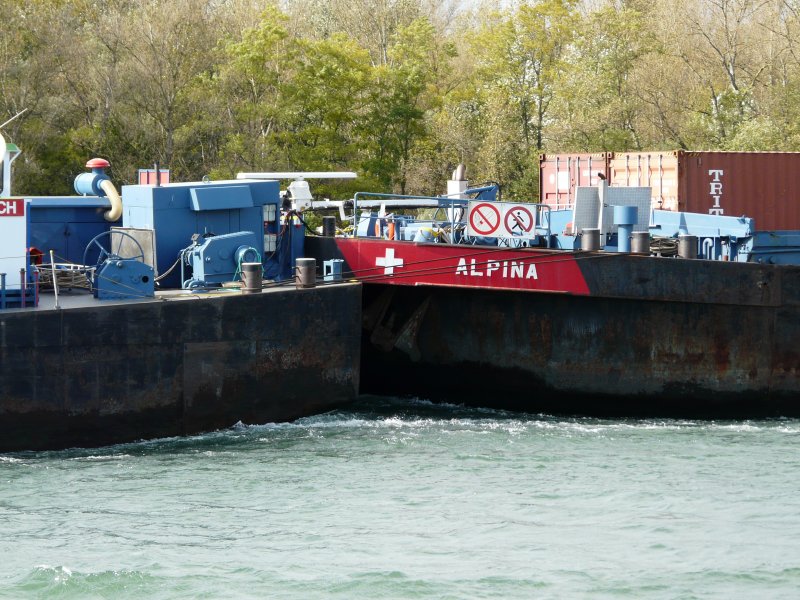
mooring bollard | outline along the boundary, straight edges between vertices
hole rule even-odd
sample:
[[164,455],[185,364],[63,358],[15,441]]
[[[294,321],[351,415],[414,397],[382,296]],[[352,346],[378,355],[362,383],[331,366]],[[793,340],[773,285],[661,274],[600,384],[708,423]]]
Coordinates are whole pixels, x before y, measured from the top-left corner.
[[581,234],[581,250],[586,251],[596,251],[600,249],[600,230],[597,228],[583,228]]
[[316,260],[313,258],[298,258],[296,261],[296,288],[313,288],[316,284]]
[[698,236],[681,234],[679,235],[678,248],[678,255],[680,258],[691,259],[696,259],[698,252]]
[[260,262],[248,262],[246,263],[242,263],[242,279],[243,283],[242,290],[242,294],[248,294],[261,293],[263,287],[262,266]]
[[642,255],[650,255],[650,236],[649,232],[645,231],[643,232],[633,232],[632,234],[631,253]]

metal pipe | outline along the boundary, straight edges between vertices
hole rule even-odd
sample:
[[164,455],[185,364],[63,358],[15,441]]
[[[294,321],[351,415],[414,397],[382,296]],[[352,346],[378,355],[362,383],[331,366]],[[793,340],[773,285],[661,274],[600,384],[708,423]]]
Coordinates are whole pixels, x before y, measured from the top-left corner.
[[21,302],[21,308],[26,308],[26,272],[24,268],[20,268],[20,280]]
[[[560,158],[557,154],[555,161],[556,171],[556,204],[559,205],[561,200],[560,195],[561,193],[559,185],[560,162]],[[569,197],[569,191],[568,193],[568,199]],[[540,201],[542,200],[540,197]]]
[[641,154],[637,154],[637,186],[640,187],[642,186],[642,158]]
[[34,307],[37,307],[39,302],[39,272],[37,268],[33,273],[34,277]]
[[112,222],[119,220],[122,215],[122,200],[113,183],[110,180],[106,179],[99,183],[99,187],[105,192],[111,203],[111,208],[104,213],[105,220]]
[[6,273],[0,273],[0,309],[6,309]]
[[4,123],[0,124],[0,128],[4,127],[26,112],[28,109],[27,107],[22,110],[6,121]]
[[618,236],[617,240],[618,246],[618,252],[626,253],[630,253],[631,249],[631,235],[635,224],[637,220],[637,206],[614,206],[614,222],[618,228]]
[[154,186],[156,187],[160,187],[160,169],[159,162],[155,160],[154,165],[155,177],[155,181]]
[[626,186],[630,186],[630,155],[626,153],[625,157],[626,177]]
[[296,288],[313,288],[316,284],[316,260],[313,258],[298,258],[296,261]]
[[58,287],[56,271],[54,257],[54,250],[50,249],[50,257],[51,263],[53,284],[54,290],[55,308],[60,310]]

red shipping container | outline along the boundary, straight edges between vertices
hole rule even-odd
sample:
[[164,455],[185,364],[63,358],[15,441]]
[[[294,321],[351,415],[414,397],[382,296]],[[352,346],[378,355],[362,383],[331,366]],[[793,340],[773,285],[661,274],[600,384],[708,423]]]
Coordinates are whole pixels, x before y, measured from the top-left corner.
[[575,197],[575,189],[579,186],[596,186],[600,179],[598,174],[602,173],[607,179],[609,175],[608,163],[611,153],[574,153],[570,154],[540,155],[540,162],[539,197],[541,202],[550,206],[554,209],[572,208]]
[[[155,185],[156,183],[155,169],[138,169],[138,185]],[[159,185],[165,185],[170,183],[170,169],[159,169]]]
[[762,231],[788,229],[800,229],[800,153],[778,152],[754,152],[676,151],[678,152],[622,153],[615,154],[609,159],[610,184],[616,186],[648,186],[652,188],[653,208],[729,216],[746,216],[755,219],[756,228]]

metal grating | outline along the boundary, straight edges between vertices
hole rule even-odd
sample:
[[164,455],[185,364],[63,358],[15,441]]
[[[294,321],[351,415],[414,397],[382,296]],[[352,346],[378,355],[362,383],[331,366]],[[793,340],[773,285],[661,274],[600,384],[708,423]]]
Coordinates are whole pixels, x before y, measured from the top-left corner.
[[637,206],[637,221],[632,231],[647,231],[649,227],[651,208],[651,187],[607,187],[604,191],[604,205],[601,226],[600,224],[601,234],[615,233],[616,228],[613,217],[614,206]]
[[126,233],[138,242],[141,246],[144,257],[143,262],[153,267],[155,276],[159,275],[155,259],[156,255],[156,248],[154,231],[150,229],[146,229],[122,227],[112,227],[108,248],[110,251],[123,257],[134,257],[139,254],[139,250],[130,238],[122,235],[113,235],[118,231]]
[[600,201],[598,187],[576,187],[575,201],[573,211],[573,227],[575,232],[579,233],[585,228],[598,228],[600,215]]

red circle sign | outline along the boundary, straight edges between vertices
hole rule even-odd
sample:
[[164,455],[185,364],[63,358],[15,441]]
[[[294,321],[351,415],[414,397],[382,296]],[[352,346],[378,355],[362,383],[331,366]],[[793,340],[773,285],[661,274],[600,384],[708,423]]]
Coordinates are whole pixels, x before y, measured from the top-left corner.
[[482,203],[474,206],[469,216],[469,222],[474,232],[479,235],[489,235],[497,231],[500,224],[500,212],[498,208],[490,203]]
[[533,230],[534,220],[532,212],[526,207],[521,205],[517,205],[509,209],[506,213],[504,221],[505,227],[508,233],[512,235],[524,235],[529,233]]

